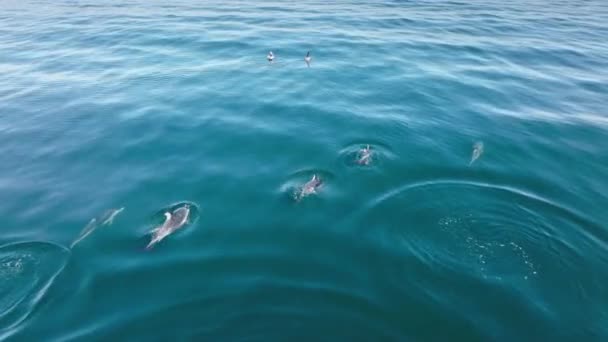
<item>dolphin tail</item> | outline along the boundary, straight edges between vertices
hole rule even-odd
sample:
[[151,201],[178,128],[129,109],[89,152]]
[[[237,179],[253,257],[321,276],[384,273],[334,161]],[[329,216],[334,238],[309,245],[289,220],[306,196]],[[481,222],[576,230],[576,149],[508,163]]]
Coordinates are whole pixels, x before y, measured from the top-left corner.
[[76,240],[71,243],[69,247],[71,249],[83,239],[81,238],[80,238]]
[[153,238],[147,245],[145,248],[146,251],[148,251],[152,249],[160,240],[158,239]]
[[102,225],[112,225],[114,220],[117,215],[121,213],[124,209],[124,207],[120,207],[122,208],[117,209],[104,221],[103,221]]
[[97,226],[96,223],[97,222],[96,218],[92,218],[82,231],[78,237],[74,240],[70,246],[70,248],[74,248],[73,247],[84,239],[95,230]]

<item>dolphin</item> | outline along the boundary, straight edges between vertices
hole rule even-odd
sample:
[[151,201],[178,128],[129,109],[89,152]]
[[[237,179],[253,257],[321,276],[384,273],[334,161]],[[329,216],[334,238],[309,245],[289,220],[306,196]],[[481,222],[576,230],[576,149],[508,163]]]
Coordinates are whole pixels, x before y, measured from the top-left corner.
[[310,51],[308,51],[304,59],[308,67],[310,67],[310,65],[312,58],[310,55]]
[[70,245],[70,248],[74,247],[78,243],[89,235],[100,226],[112,225],[114,220],[117,215],[121,213],[124,209],[124,207],[116,209],[115,208],[108,210],[102,215],[100,217],[91,219],[87,225],[83,229],[76,240]]
[[360,150],[358,154],[357,163],[361,165],[368,165],[370,164],[372,160],[371,155],[372,157],[372,152],[369,144],[366,147]]
[[182,227],[188,223],[190,212],[190,208],[189,204],[179,208],[170,213],[171,212],[164,212],[165,219],[164,223],[160,226],[152,230],[152,239],[146,247],[147,250],[151,249],[154,245],[162,240],[166,237]]
[[124,210],[124,207],[122,207],[118,209],[111,209],[105,212],[101,219],[102,221],[101,225],[109,225],[113,224],[114,218]]
[[270,51],[267,56],[267,60],[272,63],[275,57],[272,51]]
[[471,160],[469,164],[469,166],[473,164],[482,154],[484,150],[484,146],[483,142],[476,142],[473,146],[473,148]]
[[315,174],[310,180],[301,187],[299,191],[296,195],[296,200],[299,200],[310,195],[315,194],[316,194],[317,189],[321,187],[322,183],[323,183],[321,179]]

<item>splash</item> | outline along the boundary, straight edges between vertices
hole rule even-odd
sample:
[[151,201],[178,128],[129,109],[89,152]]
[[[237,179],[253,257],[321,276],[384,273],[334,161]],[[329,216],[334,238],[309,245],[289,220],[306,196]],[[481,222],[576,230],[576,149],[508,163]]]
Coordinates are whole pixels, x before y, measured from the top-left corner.
[[357,164],[367,166],[372,162],[372,151],[370,145],[365,145],[367,146],[361,149],[360,149],[357,155],[357,161],[356,159]]

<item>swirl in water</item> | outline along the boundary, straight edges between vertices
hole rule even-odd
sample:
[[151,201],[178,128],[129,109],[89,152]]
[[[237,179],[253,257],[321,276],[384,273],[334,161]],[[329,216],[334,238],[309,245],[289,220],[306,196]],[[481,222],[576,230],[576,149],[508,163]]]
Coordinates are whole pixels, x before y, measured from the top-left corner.
[[[429,278],[419,277],[416,281],[424,284],[425,291],[432,293],[446,303],[458,302],[474,287],[484,291],[475,298],[467,298],[476,317],[497,317],[497,313],[484,305],[489,302],[502,304],[506,313],[515,310],[528,313],[529,317],[548,324],[555,318],[577,320],[578,314],[569,310],[574,302],[586,308],[585,315],[595,315],[593,300],[604,291],[598,285],[598,275],[588,272],[602,259],[600,241],[601,228],[577,212],[534,194],[513,187],[466,181],[447,180],[422,182],[398,188],[374,200],[362,215],[359,235],[366,234],[396,255],[405,263],[419,264],[429,271]],[[553,279],[562,279],[557,285]]]
[[51,243],[41,242],[26,242],[7,245],[0,247],[0,340],[11,334],[11,330],[28,317],[58,274],[62,271],[66,264],[70,253],[68,249]]

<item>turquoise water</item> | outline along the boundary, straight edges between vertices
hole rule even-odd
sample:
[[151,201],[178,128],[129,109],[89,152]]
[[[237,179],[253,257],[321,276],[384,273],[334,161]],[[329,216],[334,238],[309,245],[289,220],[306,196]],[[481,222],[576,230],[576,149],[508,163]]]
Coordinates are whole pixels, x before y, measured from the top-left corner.
[[[247,341],[564,340],[599,341],[608,339],[608,41],[608,4],[604,1],[337,1],[333,2],[207,1],[4,1],[0,10],[0,340],[22,341],[159,340]],[[191,222],[146,252],[149,231],[163,222],[163,213],[185,202],[193,204]],[[70,248],[86,225],[110,208],[126,209]],[[294,201],[294,193],[316,173],[324,182],[315,194]],[[368,166],[356,163],[367,143],[373,152]],[[475,143],[483,143],[483,154],[469,166]],[[309,68],[302,59],[310,49],[313,59]],[[265,58],[271,49],[277,58],[271,65]]]

